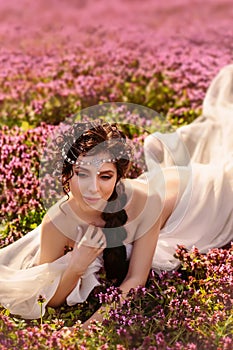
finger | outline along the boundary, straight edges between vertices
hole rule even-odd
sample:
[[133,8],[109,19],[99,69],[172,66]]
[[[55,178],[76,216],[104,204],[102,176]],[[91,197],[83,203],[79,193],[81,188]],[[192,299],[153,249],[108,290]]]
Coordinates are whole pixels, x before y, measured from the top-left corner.
[[102,250],[106,248],[106,245],[103,241],[100,246],[100,250],[101,248]]
[[99,227],[95,227],[94,225],[93,229],[92,234],[91,232],[90,238],[92,241],[93,242],[99,243],[98,242],[101,238],[104,239],[105,242],[105,235],[103,233],[102,229]]
[[86,232],[84,236],[85,236],[90,239],[94,239],[93,238],[96,234],[98,230],[99,229],[95,226],[91,224],[89,225],[88,226],[86,230]]
[[106,239],[101,228],[91,225],[90,224],[85,234],[80,243],[83,245],[99,249],[100,243],[100,241],[103,241],[103,244],[100,245],[102,246],[106,243]]
[[102,233],[102,234],[98,242],[99,242],[99,246],[103,248],[106,248],[107,247],[107,243],[105,235]]
[[102,248],[100,247],[104,246],[104,240],[103,242],[102,238],[100,238],[97,243],[99,248]]
[[83,231],[84,233],[83,227],[81,225],[77,225],[76,228],[76,237],[75,241],[78,242],[80,241],[83,236]]
[[96,235],[98,231],[98,227],[93,226],[93,231],[91,235],[91,239],[93,239]]
[[102,240],[104,244],[105,242],[106,244],[106,238],[104,234],[103,233],[102,229],[100,228],[98,228],[98,231],[92,241],[93,241],[94,243],[95,241],[98,246]]

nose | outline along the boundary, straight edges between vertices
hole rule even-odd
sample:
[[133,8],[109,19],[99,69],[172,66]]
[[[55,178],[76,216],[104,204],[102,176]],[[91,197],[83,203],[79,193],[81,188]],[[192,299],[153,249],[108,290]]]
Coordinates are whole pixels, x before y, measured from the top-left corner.
[[97,176],[94,176],[90,178],[90,181],[88,187],[89,192],[94,194],[95,192],[96,194],[99,190],[98,180]]

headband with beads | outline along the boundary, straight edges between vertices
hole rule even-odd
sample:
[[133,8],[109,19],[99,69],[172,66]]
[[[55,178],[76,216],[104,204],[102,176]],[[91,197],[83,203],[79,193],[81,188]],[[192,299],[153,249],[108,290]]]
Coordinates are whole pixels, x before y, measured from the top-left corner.
[[[106,163],[114,163],[118,160],[125,157],[126,155],[130,160],[130,158],[132,155],[131,151],[129,150],[125,151],[127,152],[120,151],[118,156],[113,158],[95,159],[94,159],[91,161],[77,160],[73,160],[67,156],[66,152],[65,151],[65,147],[66,147],[68,143],[65,143],[65,144],[62,150],[62,155],[65,160],[69,163],[73,165],[78,165],[76,166],[85,165],[93,165],[97,167],[100,167],[101,164]],[[70,148],[71,153],[73,153],[71,150]]]

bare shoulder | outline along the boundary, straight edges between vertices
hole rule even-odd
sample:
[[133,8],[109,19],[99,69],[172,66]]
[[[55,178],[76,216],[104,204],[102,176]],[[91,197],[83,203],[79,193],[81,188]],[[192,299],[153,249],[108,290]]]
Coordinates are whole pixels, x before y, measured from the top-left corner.
[[55,222],[48,213],[46,213],[42,221],[42,230],[43,234],[46,234],[48,232],[53,233],[55,235],[59,236],[63,236],[65,237],[59,229],[55,223]]
[[62,256],[64,254],[64,250],[65,244],[66,246],[68,242],[68,238],[63,234],[62,233],[54,223],[51,218],[48,214],[45,214],[45,215],[42,221],[41,230],[40,253],[40,264],[47,262],[51,262]]
[[126,194],[128,199],[127,204],[125,208],[128,214],[129,218],[134,219],[140,215],[142,218],[141,214],[146,212],[146,211],[156,207],[158,212],[161,211],[162,206],[162,202],[160,194],[156,190],[152,191],[151,190],[146,182],[136,179],[127,179],[124,182]]

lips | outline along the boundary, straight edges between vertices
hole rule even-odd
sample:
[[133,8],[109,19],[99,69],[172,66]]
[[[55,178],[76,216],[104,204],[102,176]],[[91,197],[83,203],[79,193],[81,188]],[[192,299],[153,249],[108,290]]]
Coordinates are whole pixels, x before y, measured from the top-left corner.
[[89,197],[83,197],[85,201],[92,203],[94,203],[98,202],[101,198]]

